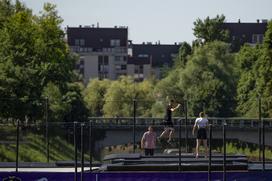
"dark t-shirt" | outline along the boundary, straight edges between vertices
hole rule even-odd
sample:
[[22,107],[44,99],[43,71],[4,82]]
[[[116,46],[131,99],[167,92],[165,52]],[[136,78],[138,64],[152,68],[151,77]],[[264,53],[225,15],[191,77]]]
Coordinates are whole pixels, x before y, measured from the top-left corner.
[[172,120],[172,111],[171,110],[172,106],[171,105],[167,105],[166,109],[166,113],[165,118],[167,122],[171,122]]

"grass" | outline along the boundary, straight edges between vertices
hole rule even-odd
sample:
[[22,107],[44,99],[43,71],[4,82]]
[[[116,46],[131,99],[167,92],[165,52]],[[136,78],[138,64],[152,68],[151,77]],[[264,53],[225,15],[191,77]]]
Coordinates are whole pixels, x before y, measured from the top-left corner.
[[[234,154],[238,153],[246,155],[249,159],[251,161],[258,161],[259,159],[259,148],[243,147],[236,147],[238,146],[234,143],[230,142],[226,144],[226,152],[230,154]],[[265,156],[266,160],[272,160],[272,152],[271,148],[266,148],[265,151]],[[224,149],[220,148],[216,150],[223,152],[223,150]],[[261,155],[262,157],[262,153],[261,151]]]
[[[47,162],[46,149],[46,145],[44,137],[42,131],[25,130],[20,133],[19,160],[21,162]],[[49,158],[50,162],[66,160],[74,160],[74,146],[70,143],[63,138],[65,137],[55,136],[51,135],[49,142]],[[0,162],[14,162],[16,159],[16,139],[15,132],[14,128],[9,128],[0,128]],[[84,155],[86,161],[89,157],[88,155]],[[80,151],[78,151],[78,155],[80,156]]]

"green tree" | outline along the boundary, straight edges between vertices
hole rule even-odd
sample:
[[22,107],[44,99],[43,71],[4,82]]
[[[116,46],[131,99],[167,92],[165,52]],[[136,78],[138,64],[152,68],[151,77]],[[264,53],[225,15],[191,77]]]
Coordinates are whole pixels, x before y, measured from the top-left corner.
[[255,68],[254,68],[259,56],[261,56],[261,47],[252,47],[249,45],[244,45],[240,50],[236,57],[236,61],[238,62],[239,68],[239,72],[240,76],[237,87],[237,99],[238,103],[237,107],[237,111],[240,115],[245,116],[256,117],[258,113],[256,109],[258,105],[257,100],[258,94],[255,90],[257,85],[257,76]]
[[225,16],[223,15],[218,15],[214,18],[210,18],[209,15],[206,19],[202,20],[198,18],[194,23],[194,29],[193,27],[194,34],[198,40],[199,41],[203,43],[215,41],[225,41],[225,42],[229,40],[229,32],[226,30],[222,28],[222,24],[223,24],[225,20]]
[[135,99],[136,95],[136,86],[133,79],[130,77],[121,76],[118,80],[112,82],[110,87],[109,87],[107,92],[105,95],[105,103],[103,107],[104,116],[109,117],[115,117],[115,116],[119,117],[123,116],[127,117],[133,115],[133,99]]
[[107,92],[107,91],[111,84],[111,81],[106,79],[102,80],[94,79],[92,79],[88,84],[85,90],[84,91],[84,100],[86,103],[87,107],[89,111],[92,116],[102,116],[103,114],[103,107],[105,103],[104,97]]
[[[163,117],[165,113],[165,108],[168,103],[169,99],[173,99],[177,102],[182,103],[185,97],[185,92],[182,85],[180,84],[181,80],[181,74],[184,69],[179,67],[177,67],[169,72],[168,76],[163,79],[156,84],[154,89],[154,93],[155,99],[156,101],[152,107],[152,115],[156,117]],[[177,112],[174,113],[175,117],[176,115],[180,115],[180,112],[175,111]]]
[[132,77],[125,76],[121,76],[118,80],[112,82],[105,95],[103,110],[105,116],[110,117],[114,116],[121,117],[123,116],[128,117],[133,116],[133,102],[135,99],[137,107],[136,112],[137,116],[150,116],[151,109],[154,102],[153,91],[153,85],[150,81],[146,80],[142,82],[138,83],[134,81]]
[[235,68],[234,56],[230,52],[228,44],[221,42],[214,41],[207,44],[194,50],[194,52],[190,58],[185,69],[181,72],[180,87],[182,87],[186,96],[189,100],[189,110],[191,114],[196,115],[201,111],[205,111],[209,116],[230,116],[234,114],[235,102],[234,103],[235,96],[236,82]]
[[74,66],[76,59],[70,52],[68,47],[64,39],[64,33],[61,29],[60,25],[63,20],[58,16],[54,5],[49,4],[45,4],[44,9],[40,16],[32,15],[31,11],[18,1],[14,4],[6,0],[0,2],[0,9],[5,10],[0,12],[0,97],[6,99],[1,107],[1,112],[2,116],[16,118],[23,120],[26,115],[32,117],[35,115],[36,119],[41,119],[43,116],[44,106],[40,106],[44,103],[43,92],[50,82],[59,88],[60,94],[65,95],[69,90],[69,83],[75,80],[75,76],[73,72]]
[[179,50],[179,52],[176,58],[175,59],[175,67],[182,67],[184,68],[187,62],[189,57],[192,53],[192,49],[190,45],[191,44],[186,43],[188,42],[184,42],[182,43],[181,44]]
[[251,47],[246,45],[240,50],[237,56],[237,59],[239,63],[240,75],[237,91],[237,96],[238,104],[237,111],[241,114],[247,116],[258,116],[258,104],[257,99],[259,96],[262,100],[262,112],[264,117],[271,117],[272,113],[272,98],[271,94],[272,90],[272,82],[271,78],[272,72],[272,64],[271,66],[272,58],[272,49],[271,45],[272,37],[272,22],[268,22],[268,28],[266,32],[263,44],[255,47]]

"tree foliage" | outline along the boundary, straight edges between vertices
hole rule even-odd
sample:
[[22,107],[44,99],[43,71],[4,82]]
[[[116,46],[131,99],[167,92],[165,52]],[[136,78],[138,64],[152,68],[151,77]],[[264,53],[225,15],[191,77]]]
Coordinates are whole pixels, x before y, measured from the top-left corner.
[[95,116],[102,116],[103,114],[103,107],[105,103],[105,94],[107,93],[108,89],[111,85],[111,81],[107,79],[101,80],[95,79],[91,79],[86,88],[84,91],[84,100],[90,113],[90,115]]
[[271,94],[272,90],[272,81],[271,77],[272,73],[272,49],[271,45],[272,39],[272,22],[269,22],[267,32],[266,32],[263,44],[255,47],[251,47],[246,45],[242,48],[237,56],[237,59],[239,63],[240,77],[238,86],[237,91],[237,96],[238,104],[237,111],[241,114],[247,116],[258,116],[257,106],[258,108],[258,98],[262,98],[262,112],[264,117],[271,117],[272,113],[272,98]]
[[206,42],[219,41],[223,41],[225,42],[229,40],[229,32],[226,30],[222,28],[222,24],[223,24],[225,20],[225,16],[223,15],[218,15],[214,18],[210,18],[209,15],[206,19],[202,20],[198,18],[194,23],[194,29],[193,27],[194,34],[199,42],[206,43]]
[[35,116],[35,119],[41,119],[44,114],[44,107],[45,97],[42,95],[49,95],[50,89],[57,94],[50,94],[50,96],[55,97],[60,105],[51,105],[50,108],[57,108],[51,112],[61,111],[67,107],[61,107],[61,101],[64,101],[66,94],[70,91],[69,84],[74,81],[75,76],[73,71],[76,59],[70,52],[68,47],[64,40],[64,33],[60,27],[62,20],[57,14],[55,6],[50,4],[45,4],[43,10],[39,16],[33,15],[31,11],[18,1],[14,4],[8,0],[0,1],[0,79],[0,83],[1,112],[1,116],[22,119],[27,115],[31,117]]
[[200,111],[204,111],[211,116],[229,116],[233,115],[235,91],[236,85],[235,67],[234,58],[229,49],[229,45],[225,43],[216,41],[214,42],[210,42],[203,46],[196,49],[190,59],[185,69],[181,74],[180,84],[189,100],[190,105],[189,110],[193,115],[197,115]]
[[90,111],[92,116],[120,117],[129,117],[133,116],[133,111],[134,107],[133,102],[135,99],[136,105],[136,112],[137,116],[151,116],[151,107],[154,102],[153,89],[154,86],[151,81],[147,80],[138,83],[134,81],[132,77],[126,76],[122,76],[117,80],[113,81],[107,80],[100,80],[94,79],[90,81],[84,93],[86,102]]
[[191,44],[186,43],[188,42],[184,42],[182,43],[181,43],[177,57],[175,59],[175,67],[182,67],[184,68],[187,62],[189,57],[192,53],[192,49],[190,45]]

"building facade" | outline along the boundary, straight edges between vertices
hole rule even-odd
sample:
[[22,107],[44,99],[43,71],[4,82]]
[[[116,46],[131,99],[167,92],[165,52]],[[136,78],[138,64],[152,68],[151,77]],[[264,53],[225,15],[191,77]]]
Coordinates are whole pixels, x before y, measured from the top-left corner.
[[80,56],[80,60],[77,65],[77,69],[82,76],[85,84],[87,84],[90,79],[94,78],[115,80],[121,75],[127,75],[128,41],[128,27],[101,28],[97,27],[81,27],[67,27],[67,36],[68,44],[72,51],[76,53]]
[[223,28],[229,31],[230,42],[233,50],[238,51],[239,51],[240,47],[241,46],[246,43],[251,45],[254,46],[257,44],[261,44],[263,41],[264,36],[267,29],[267,20],[261,20],[263,21],[257,20],[256,22],[248,23],[242,23],[239,19],[237,23],[225,23],[223,24]]
[[67,41],[71,50],[80,56],[80,60],[78,63],[76,68],[82,76],[85,84],[87,84],[89,80],[94,78],[115,80],[122,75],[131,75],[136,81],[141,81],[153,75],[157,78],[161,78],[161,71],[162,67],[170,67],[173,63],[173,59],[176,55],[178,53],[179,45],[162,45],[159,43],[153,44],[151,43],[135,44],[128,40],[128,27],[123,27],[105,28],[80,26],[78,27],[67,27]]
[[[158,42],[154,44],[147,42],[140,44],[133,44],[131,40],[128,40],[128,28],[126,27],[100,28],[97,24],[97,27],[92,26],[67,27],[67,42],[72,51],[76,53],[80,56],[80,60],[77,65],[77,69],[83,78],[83,82],[87,84],[89,80],[94,78],[115,80],[122,75],[131,75],[135,80],[140,81],[152,76],[158,79],[162,78],[162,72],[164,68],[168,68],[173,65],[174,59],[177,55],[180,47],[180,45],[176,43],[171,45],[161,44]],[[267,29],[267,20],[258,21],[255,23],[242,23],[239,21],[236,23],[223,23],[222,28],[229,30],[231,49],[238,52],[240,48],[245,42],[253,46],[263,42],[264,35]]]
[[148,77],[152,76],[158,79],[162,78],[162,74],[163,68],[168,68],[172,66],[174,61],[174,59],[177,55],[180,47],[180,45],[176,44],[169,45],[157,43],[154,44],[150,43],[144,43],[140,44],[131,44],[130,48],[132,52],[130,56],[129,54],[128,61],[128,75],[129,75],[133,76],[135,80],[141,81]]

